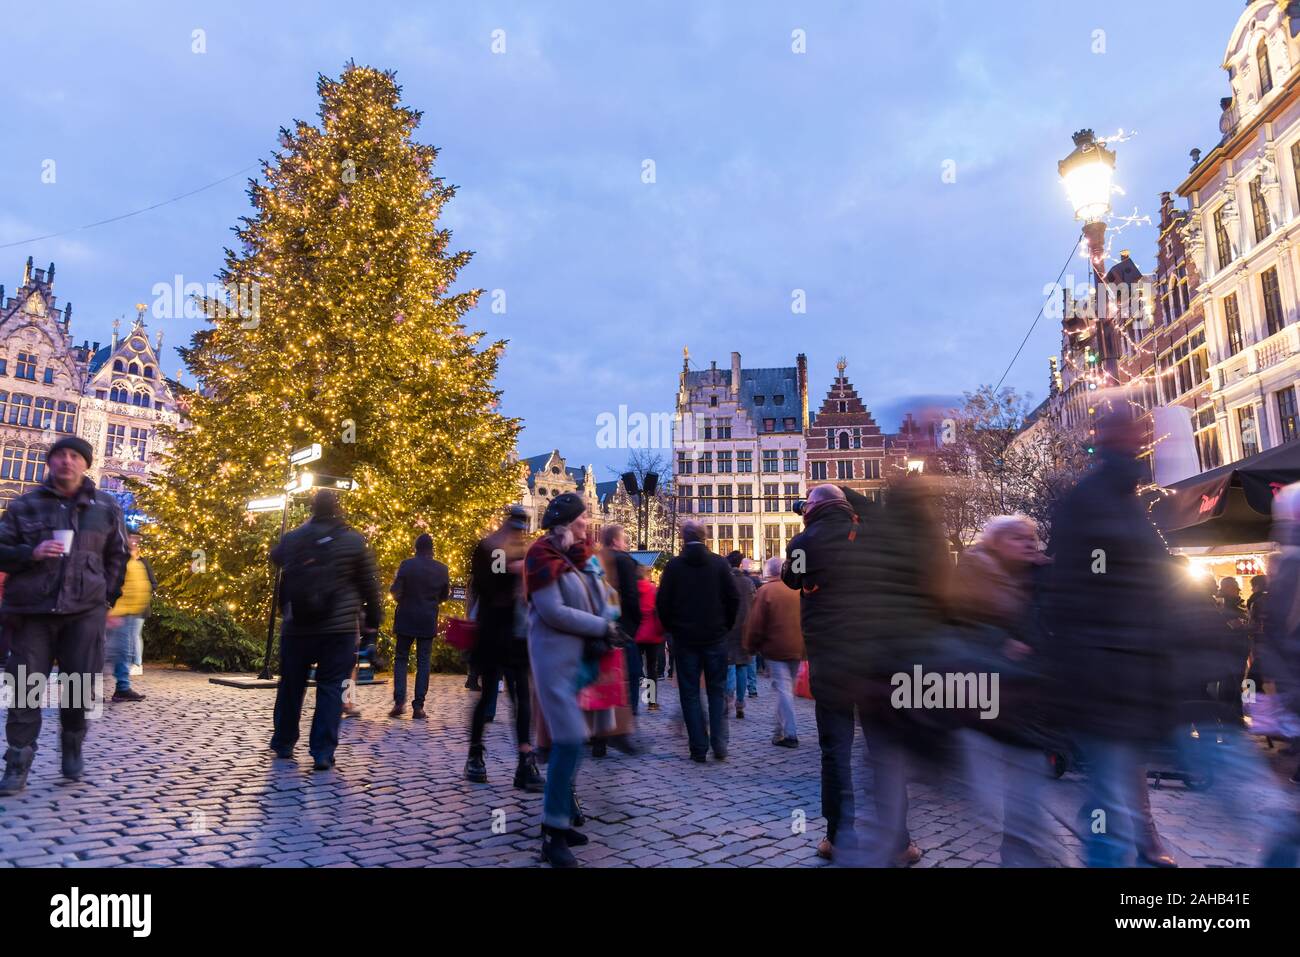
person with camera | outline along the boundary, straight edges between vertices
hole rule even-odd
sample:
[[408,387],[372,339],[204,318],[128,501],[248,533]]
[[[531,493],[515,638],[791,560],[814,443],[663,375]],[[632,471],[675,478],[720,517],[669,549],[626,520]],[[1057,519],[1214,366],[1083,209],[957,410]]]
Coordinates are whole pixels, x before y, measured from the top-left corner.
[[283,617],[281,631],[281,677],[275,702],[271,748],[280,759],[290,759],[299,736],[300,717],[311,664],[316,663],[316,705],[309,736],[309,750],[318,772],[333,768],[343,709],[344,686],[355,664],[359,618],[364,646],[373,646],[382,615],[381,593],[375,560],[363,536],[345,523],[337,492],[321,488],[312,499],[312,518],[287,534],[271,551],[271,561],[282,569],[279,600]]
[[578,691],[596,680],[600,659],[622,640],[617,624],[607,618],[603,588],[591,567],[592,548],[586,537],[587,519],[582,498],[571,492],[554,497],[545,510],[541,524],[546,533],[529,547],[525,557],[525,581],[528,600],[528,647],[538,699],[552,741],[543,798],[541,858],[557,868],[578,866],[571,848],[587,844],[588,839],[573,826],[577,812],[574,783],[588,728],[578,701]]

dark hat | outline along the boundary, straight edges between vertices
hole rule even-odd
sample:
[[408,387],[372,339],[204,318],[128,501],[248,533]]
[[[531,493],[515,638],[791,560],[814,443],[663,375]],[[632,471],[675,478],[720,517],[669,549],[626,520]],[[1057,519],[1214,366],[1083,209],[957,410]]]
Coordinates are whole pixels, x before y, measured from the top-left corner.
[[513,505],[508,508],[505,523],[506,527],[523,530],[527,530],[528,524],[529,514],[527,509],[520,505]]
[[89,467],[93,462],[93,450],[91,445],[82,438],[74,436],[65,436],[53,443],[46,453],[47,463],[56,451],[67,448],[72,450],[83,457]]
[[581,497],[571,492],[566,492],[552,499],[545,510],[542,521],[542,529],[549,529],[561,524],[566,525],[581,515],[585,510],[585,505]]
[[423,533],[416,538],[414,546],[417,553],[431,553],[433,550],[433,541],[430,535]]
[[743,553],[738,550],[734,550],[726,556],[727,560],[733,568],[739,568],[743,561],[744,557]]

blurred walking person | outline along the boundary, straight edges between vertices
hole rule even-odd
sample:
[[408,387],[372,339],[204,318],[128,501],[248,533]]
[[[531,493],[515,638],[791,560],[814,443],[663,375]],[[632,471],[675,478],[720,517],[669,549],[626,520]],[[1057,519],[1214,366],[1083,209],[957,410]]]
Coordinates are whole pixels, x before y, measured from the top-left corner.
[[572,867],[578,864],[570,848],[587,844],[587,838],[572,826],[577,812],[574,789],[576,776],[588,730],[578,699],[579,690],[595,679],[599,658],[588,646],[617,635],[617,626],[606,618],[602,587],[588,567],[592,551],[586,539],[587,521],[583,499],[574,493],[563,493],[550,500],[541,522],[546,533],[529,547],[525,559],[525,580],[528,603],[528,648],[539,700],[551,741],[543,801],[541,857],[555,867]]
[[1127,853],[1142,837],[1134,830],[1145,818],[1145,762],[1148,749],[1173,733],[1174,713],[1170,625],[1172,614],[1168,554],[1136,491],[1144,469],[1137,457],[1145,437],[1141,425],[1123,409],[1103,414],[1096,427],[1097,463],[1059,503],[1052,524],[1050,585],[1046,607],[1063,728],[1071,733],[1089,765],[1085,806],[1104,827],[1087,827],[1084,837],[1089,867],[1123,867]]
[[746,697],[751,680],[755,680],[752,656],[744,646],[743,638],[745,622],[754,599],[755,587],[750,577],[741,568],[743,556],[739,551],[733,551],[726,558],[731,568],[739,600],[735,620],[726,637],[728,664],[726,690],[726,705],[729,710],[734,702],[735,716],[738,720],[744,720]]
[[69,436],[56,440],[45,455],[48,471],[43,483],[10,502],[0,518],[0,570],[7,574],[1,608],[10,647],[5,667],[15,696],[6,718],[7,747],[0,796],[17,794],[25,788],[42,722],[41,708],[24,706],[32,682],[46,683],[55,661],[60,673],[59,709],[62,776],[79,781],[84,771],[82,748],[87,729],[87,713],[94,708],[102,689],[107,609],[121,596],[128,554],[127,537],[120,505],[85,475],[93,460],[92,446],[83,439]]
[[[600,528],[602,553],[607,553],[609,560],[606,570],[607,581],[618,592],[619,608],[619,626],[627,636],[635,638],[639,630],[643,615],[639,585],[639,563],[630,555],[624,527],[615,523]],[[633,723],[639,711],[643,671],[639,646],[633,641],[624,646],[626,679],[628,688],[628,706]],[[611,736],[610,742],[616,749],[632,754],[638,751],[632,732]]]
[[375,559],[362,535],[345,522],[337,492],[322,488],[313,496],[311,519],[287,534],[271,551],[271,560],[283,570],[279,598],[283,616],[280,641],[281,677],[275,700],[271,748],[280,759],[290,759],[300,733],[301,712],[311,666],[315,663],[316,701],[309,737],[309,751],[318,772],[333,768],[343,710],[344,685],[354,671],[359,627],[366,643],[373,643],[382,617],[382,601]]
[[640,624],[635,635],[636,645],[643,657],[643,675],[651,680],[648,710],[652,712],[660,710],[658,699],[658,686],[664,677],[664,634],[655,606],[658,588],[652,579],[652,570],[650,566],[640,566],[638,574],[638,599],[641,610]]
[[[726,709],[727,635],[736,620],[740,599],[730,563],[708,550],[703,523],[693,519],[681,523],[682,553],[670,560],[662,576],[655,604],[661,622],[670,635],[676,664],[679,695],[688,736],[690,759],[703,764],[711,747],[716,761],[727,759],[728,737]],[[701,674],[707,687],[708,710],[707,726],[700,698]]]
[[796,748],[799,744],[794,701],[794,685],[804,654],[804,644],[800,621],[800,593],[785,586],[780,579],[782,558],[773,556],[764,566],[764,583],[757,591],[744,626],[743,644],[746,649],[765,658],[777,699],[772,744],[786,748]]
[[410,652],[413,643],[416,649],[416,676],[412,706],[412,718],[426,719],[425,703],[428,690],[432,648],[437,633],[440,604],[448,599],[450,592],[450,579],[448,567],[435,559],[432,538],[427,533],[418,535],[414,544],[414,556],[403,561],[399,566],[389,590],[396,602],[394,618],[395,650],[393,676],[394,704],[389,716],[397,719],[405,713]]
[[532,793],[541,793],[544,784],[533,753],[531,698],[526,609],[524,603],[523,579],[528,519],[526,509],[512,505],[498,530],[477,543],[471,558],[471,595],[475,604],[477,638],[470,657],[481,680],[480,698],[472,711],[469,754],[465,768],[465,779],[480,783],[488,782],[483,741],[484,727],[494,713],[500,684],[504,680],[513,699],[517,753],[513,786]]
[[129,558],[127,563],[121,596],[108,613],[106,637],[106,662],[112,666],[116,686],[111,700],[116,703],[142,701],[145,696],[131,688],[130,676],[136,671],[135,662],[143,655],[136,650],[142,646],[142,632],[152,599],[156,581],[151,568],[140,552],[140,536],[133,532],[128,534]]

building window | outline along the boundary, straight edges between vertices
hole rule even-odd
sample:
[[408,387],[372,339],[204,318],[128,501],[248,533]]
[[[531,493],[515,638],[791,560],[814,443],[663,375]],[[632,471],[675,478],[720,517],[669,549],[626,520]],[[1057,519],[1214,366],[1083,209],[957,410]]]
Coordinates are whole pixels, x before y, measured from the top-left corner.
[[880,469],[881,463],[879,459],[868,459],[863,462],[864,466],[865,478],[872,480],[879,480],[881,476]]
[[0,375],[7,375],[7,358],[0,358]]
[[130,396],[129,392],[124,386],[118,385],[114,385],[110,388],[109,397],[110,402],[118,403],[129,404],[130,400]]
[[734,526],[730,525],[717,525],[718,545],[718,553],[724,555],[728,554],[734,550],[733,532]]
[[148,379],[153,379],[155,376],[155,372],[153,366],[145,366],[143,372],[144,377]]
[[827,463],[824,461],[813,461],[811,464],[811,479],[814,481],[825,481],[827,478]]
[[793,418],[785,418],[783,421],[784,431],[791,432],[797,431],[796,426],[796,420]]
[[1197,429],[1196,436],[1201,471],[1219,467],[1222,463],[1218,439],[1218,432],[1213,408],[1205,408],[1198,413],[1195,421]]
[[25,352],[19,352],[17,356],[17,363],[15,373],[16,378],[25,379],[31,381],[35,381],[36,377],[36,356]]
[[677,473],[680,475],[690,475],[693,471],[693,462],[688,452],[678,452],[678,466]]
[[[721,484],[717,487],[718,503],[718,511],[721,513],[730,513],[734,511],[732,494],[733,492],[733,486],[729,484]],[[730,531],[727,536],[730,537]]]
[[702,431],[702,439],[707,440],[711,440],[713,437],[713,419],[706,418],[702,420],[703,424]]
[[841,413],[847,413],[847,402],[842,400],[838,404],[839,407],[838,410]]
[[853,479],[853,460],[839,460],[836,462],[837,468],[837,480],[849,480]]
[[21,481],[22,465],[24,454],[23,449],[10,446],[5,448],[3,452],[3,458],[0,462],[0,479],[15,481]]
[[771,433],[775,431],[775,419],[771,418],[766,418],[763,420],[764,426],[764,432]]
[[1293,177],[1297,192],[1297,200],[1300,205],[1300,141],[1298,141],[1291,146],[1291,156],[1293,168]]
[[1250,193],[1256,243],[1264,242],[1271,230],[1269,213],[1262,192],[1262,176],[1257,176],[1250,182]]
[[779,484],[775,483],[765,483],[763,486],[763,508],[764,512],[774,513],[780,511]]
[[718,397],[715,395],[710,395],[710,407],[718,407]]
[[756,406],[761,406],[765,404],[765,400],[764,396],[760,394],[753,397],[753,401]]
[[10,397],[8,419],[8,423],[27,427],[30,423],[30,417],[33,400],[30,395],[14,394]]
[[1218,261],[1218,268],[1221,270],[1227,267],[1232,260],[1232,251],[1227,230],[1223,220],[1223,208],[1222,206],[1213,213],[1213,221]]
[[850,446],[849,436],[848,432],[841,432],[838,436],[838,449],[843,450],[848,450]]
[[1283,327],[1285,321],[1278,280],[1277,267],[1272,267],[1261,274],[1261,284],[1268,335],[1277,334]]
[[152,396],[147,392],[143,391],[139,391],[134,394],[132,401],[134,405],[147,409],[152,407]]
[[741,484],[737,486],[738,497],[737,506],[737,512],[744,513],[749,513],[753,512],[753,484]]
[[7,391],[0,391],[0,422],[4,422],[8,403],[9,395]]
[[711,514],[713,511],[713,500],[712,496],[713,490],[711,485],[699,485],[697,494],[699,506],[698,511],[703,514]]
[[54,419],[55,399],[39,397],[35,401],[35,415],[33,421],[35,427],[43,429],[53,429]]
[[793,511],[794,504],[799,498],[799,485],[796,481],[792,483],[784,483],[785,498],[784,507],[786,511]]
[[122,360],[118,359],[113,361],[113,371],[118,372],[125,372],[125,366]]
[[28,448],[27,453],[24,474],[24,482],[31,483],[38,483],[43,482],[46,473],[45,450],[37,448]]
[[126,442],[125,425],[111,424],[108,429],[104,453],[107,458],[120,457],[120,452],[125,449]]
[[43,382],[46,384],[54,384],[54,369],[51,367],[46,367],[43,376]]
[[782,449],[783,461],[783,471],[788,472],[795,472],[799,471],[798,458],[798,449]]
[[137,460],[144,461],[146,457],[149,434],[148,428],[140,428],[132,427],[130,443],[131,445],[132,457]]
[[738,548],[744,555],[748,556],[752,554],[753,550],[753,525],[738,525],[739,535]]
[[1256,59],[1260,80],[1260,98],[1265,95],[1273,89],[1273,84],[1266,40],[1262,38],[1256,50]]
[[779,557],[782,553],[780,535],[781,530],[780,525],[769,525],[764,527],[764,560],[775,557]]
[[717,472],[723,474],[730,474],[732,471],[732,451],[719,451],[717,454]]
[[680,486],[678,494],[678,512],[689,515],[692,511],[692,486]]
[[776,449],[766,449],[762,451],[762,471],[765,473],[776,473],[778,470],[777,456],[778,454]]
[[1259,443],[1254,406],[1245,406],[1237,410],[1238,423],[1243,452],[1243,457],[1249,457],[1259,453]]
[[699,456],[699,474],[712,474],[713,469],[712,452],[702,452]]
[[1228,356],[1234,355],[1242,350],[1242,338],[1239,312],[1235,292],[1224,298],[1223,302],[1227,340]]
[[1281,442],[1290,442],[1300,436],[1300,424],[1297,420],[1297,408],[1294,387],[1288,387],[1276,393],[1279,418],[1281,425]]
[[732,425],[730,419],[720,419],[715,420],[716,431],[718,439],[732,439]]
[[739,473],[753,473],[753,460],[751,451],[736,451],[736,458],[737,465],[736,470]]
[[773,396],[773,404],[779,406],[783,405],[784,401],[784,395],[779,394]]

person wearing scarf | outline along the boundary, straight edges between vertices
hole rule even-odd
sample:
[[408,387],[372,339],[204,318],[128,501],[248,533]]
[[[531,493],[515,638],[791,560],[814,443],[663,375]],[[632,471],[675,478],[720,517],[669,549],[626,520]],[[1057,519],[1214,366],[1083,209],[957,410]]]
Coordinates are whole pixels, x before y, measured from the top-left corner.
[[570,848],[586,844],[588,839],[573,827],[576,815],[574,782],[588,728],[578,701],[579,689],[594,678],[593,664],[584,661],[584,639],[605,636],[614,626],[606,616],[603,593],[588,565],[593,553],[586,539],[587,518],[583,501],[577,494],[564,493],[551,500],[541,520],[546,534],[531,545],[525,557],[525,584],[528,600],[528,646],[540,706],[552,740],[544,793],[541,857],[555,867],[578,866]]

